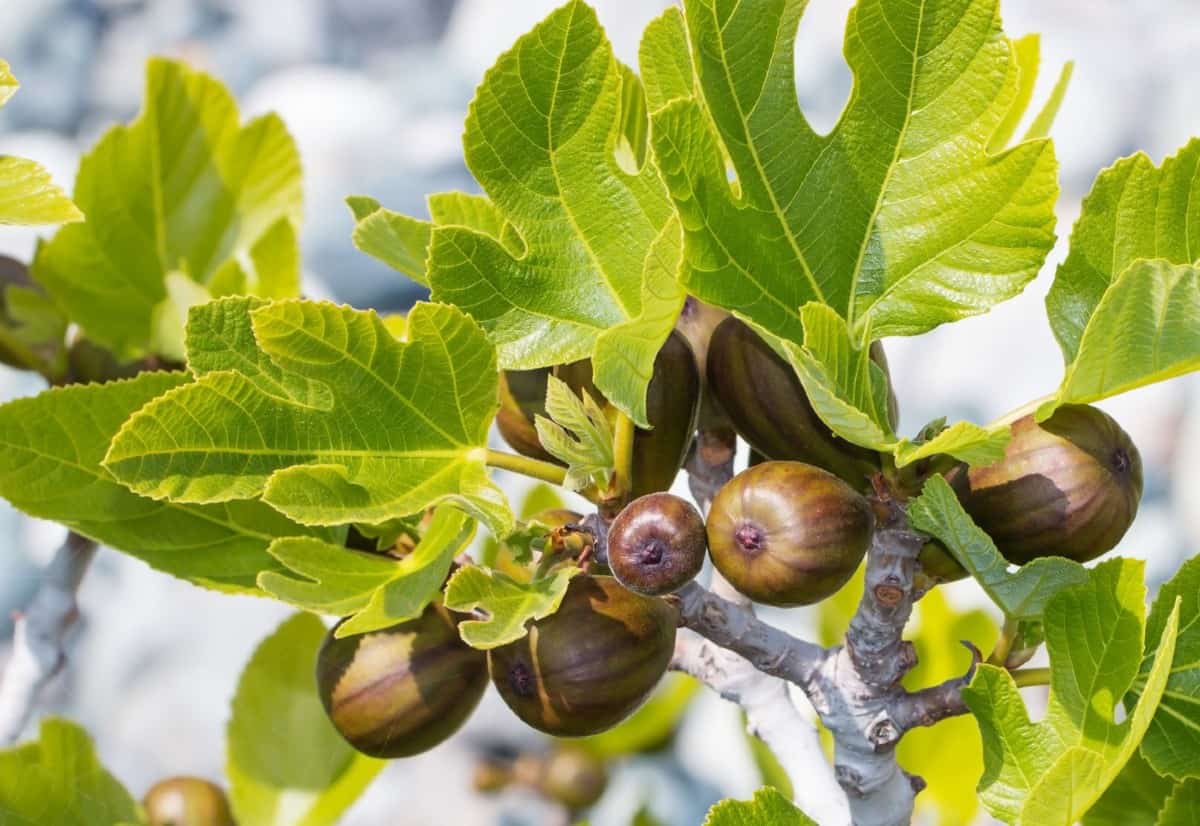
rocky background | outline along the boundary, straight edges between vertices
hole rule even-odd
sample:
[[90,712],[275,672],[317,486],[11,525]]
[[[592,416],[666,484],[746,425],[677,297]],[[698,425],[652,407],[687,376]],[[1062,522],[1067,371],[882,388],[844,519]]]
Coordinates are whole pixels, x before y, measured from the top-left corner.
[[[245,114],[279,110],[299,142],[307,174],[306,291],[365,307],[399,310],[421,297],[419,288],[353,249],[345,194],[370,194],[392,208],[421,213],[426,192],[475,188],[461,161],[459,130],[475,85],[497,54],[557,4],[552,0],[5,0],[0,22],[0,49],[25,88],[0,114],[0,149],[38,158],[69,185],[80,154],[111,123],[132,118],[140,102],[144,60],[153,53],[180,56],[218,75],[239,95]],[[44,706],[83,723],[95,735],[102,758],[136,795],[164,774],[183,773],[220,777],[227,706],[245,658],[288,611],[268,601],[218,596],[151,572],[134,560],[110,552],[101,554],[81,592],[84,617],[69,672],[57,681]],[[1059,234],[1064,240],[1095,174],[1115,159],[1142,149],[1157,161],[1200,132],[1200,12],[1192,0],[1003,0],[1008,32],[1043,32],[1043,96],[1063,60],[1076,60],[1075,78],[1054,133],[1062,170]],[[1055,388],[1062,366],[1041,305],[1053,273],[1050,266],[1025,294],[988,316],[887,345],[903,409],[903,433],[940,414],[985,421]],[[1166,578],[1200,543],[1200,384],[1195,377],[1144,390],[1106,405],[1140,445],[1148,484],[1140,515],[1119,553],[1147,559],[1152,583]],[[693,826],[720,796],[746,796],[761,783],[742,738],[736,711],[712,696],[696,702],[670,754],[625,763],[590,821],[596,826],[625,825],[644,802],[663,823]],[[390,766],[343,821],[350,826],[454,823],[523,825],[554,822],[552,813],[528,795],[479,798],[468,791],[473,748],[494,737],[534,746],[540,742],[490,695],[461,737],[427,755]],[[850,0],[812,0],[798,46],[798,81],[802,103],[818,128],[832,127],[849,91],[850,77],[841,55],[841,28]],[[18,516],[0,502],[0,641],[8,637],[7,615],[28,599],[61,531]],[[621,59],[632,64],[643,25],[666,5],[660,0],[593,0]],[[29,231],[1,229],[0,252],[28,258],[36,237]],[[34,380],[0,368],[0,399],[38,391]],[[980,602],[972,583],[947,589],[955,605]],[[798,630],[813,621],[804,611],[771,617]]]

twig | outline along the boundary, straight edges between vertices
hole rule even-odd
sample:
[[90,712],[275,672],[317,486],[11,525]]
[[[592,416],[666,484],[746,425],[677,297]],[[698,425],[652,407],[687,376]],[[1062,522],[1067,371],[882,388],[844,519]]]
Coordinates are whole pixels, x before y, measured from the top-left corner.
[[0,682],[0,744],[10,744],[19,737],[32,713],[41,689],[65,664],[64,639],[78,617],[76,591],[96,552],[96,543],[71,531],[48,567],[39,589],[26,610],[15,615],[12,653]]

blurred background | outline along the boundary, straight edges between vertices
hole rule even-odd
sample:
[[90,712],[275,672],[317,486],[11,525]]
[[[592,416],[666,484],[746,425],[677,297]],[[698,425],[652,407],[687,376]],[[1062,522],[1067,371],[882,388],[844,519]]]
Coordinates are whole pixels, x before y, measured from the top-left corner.
[[[422,215],[427,192],[476,188],[461,160],[460,128],[475,85],[498,54],[558,4],[549,0],[4,0],[0,24],[0,56],[9,61],[24,89],[0,114],[0,150],[39,159],[69,188],[80,154],[112,123],[132,119],[141,103],[144,61],[154,53],[180,57],[217,75],[237,93],[245,115],[278,110],[300,145],[306,174],[305,291],[365,307],[399,311],[422,296],[418,287],[352,248],[347,194],[369,194],[394,209]],[[1060,244],[1041,278],[1020,297],[986,317],[946,327],[919,339],[887,342],[907,435],[938,414],[984,422],[1056,387],[1062,364],[1041,304],[1082,198],[1100,168],[1141,149],[1157,162],[1200,133],[1200,11],[1192,0],[1002,0],[1008,34],[1042,32],[1043,99],[1064,60],[1076,60],[1075,77],[1053,133],[1061,165]],[[136,796],[162,776],[177,773],[222,776],[225,723],[239,671],[254,647],[289,612],[282,606],[254,598],[218,596],[153,572],[131,558],[104,551],[81,589],[82,620],[68,672],[55,682],[42,708],[80,721],[95,735],[102,759]],[[702,691],[688,709],[677,735],[646,754],[613,763],[609,791],[588,816],[595,826],[629,825],[643,806],[661,823],[694,826],[712,802],[724,796],[748,796],[764,778],[742,733],[737,710]],[[563,823],[561,814],[528,792],[481,796],[469,791],[478,748],[488,742],[535,750],[544,744],[490,695],[463,735],[429,754],[391,765],[342,821],[353,826],[453,823],[523,825]],[[1151,583],[1161,582],[1200,542],[1200,384],[1195,376],[1146,389],[1105,405],[1132,435],[1142,451],[1148,482],[1139,517],[1118,552],[1147,560]],[[841,54],[841,29],[851,0],[812,0],[798,42],[797,79],[802,105],[819,129],[832,127],[849,92],[850,76]],[[0,664],[6,655],[9,613],[26,603],[62,532],[18,516],[0,502]],[[958,583],[924,606],[917,626],[936,655],[960,630],[989,645],[982,600],[972,583]],[[668,4],[657,0],[592,0],[621,60],[634,64],[641,29]],[[973,822],[970,771],[934,776],[920,816],[928,823]],[[770,614],[772,620],[817,637],[838,621],[835,607]],[[0,228],[0,252],[28,260],[37,238],[33,231]],[[0,367],[0,399],[37,392],[37,380]],[[969,751],[973,724],[929,733]],[[967,663],[941,653],[946,675]]]

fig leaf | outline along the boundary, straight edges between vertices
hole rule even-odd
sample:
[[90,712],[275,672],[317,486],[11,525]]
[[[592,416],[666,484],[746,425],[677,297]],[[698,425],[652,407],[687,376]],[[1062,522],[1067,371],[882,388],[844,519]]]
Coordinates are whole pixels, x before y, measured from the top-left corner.
[[765,787],[758,790],[751,801],[725,800],[718,803],[710,810],[704,822],[704,826],[816,826],[815,822],[808,817],[780,792],[772,787]]
[[568,465],[564,486],[571,490],[580,491],[592,484],[602,489],[609,485],[614,466],[614,430],[604,411],[584,388],[578,397],[566,383],[552,375],[548,377],[546,401],[547,416],[536,416],[535,423],[539,440],[547,452]]
[[581,570],[570,566],[559,569],[550,575],[526,583],[518,581],[502,573],[474,566],[460,568],[446,586],[444,605],[451,610],[463,612],[481,609],[489,615],[485,620],[465,620],[459,624],[460,635],[467,644],[482,650],[492,649],[520,639],[527,633],[526,623],[556,613],[570,581]]

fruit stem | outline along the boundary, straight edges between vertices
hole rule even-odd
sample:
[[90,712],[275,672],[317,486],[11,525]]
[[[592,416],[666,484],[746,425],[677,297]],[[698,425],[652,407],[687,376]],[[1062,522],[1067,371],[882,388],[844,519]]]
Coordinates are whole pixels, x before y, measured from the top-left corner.
[[999,667],[1003,667],[1019,632],[1019,624],[1011,618],[1006,618],[1001,630],[1000,635],[992,652],[987,659],[987,663]]
[[614,446],[614,470],[613,493],[618,498],[624,500],[632,489],[632,466],[634,443],[636,427],[632,419],[626,413],[618,412],[615,425]]
[[1031,668],[1021,669],[1010,672],[1010,675],[1018,687],[1025,687],[1049,685],[1051,677],[1051,670],[1047,667]]
[[563,486],[566,478],[566,469],[558,465],[545,461],[493,449],[486,449],[484,460],[485,464],[489,467],[501,469],[520,474],[558,486]]

